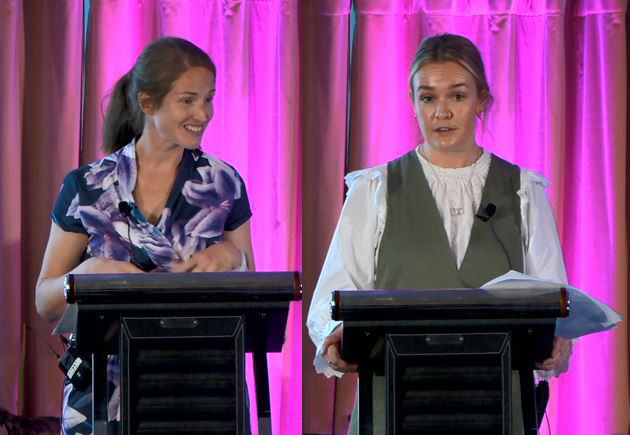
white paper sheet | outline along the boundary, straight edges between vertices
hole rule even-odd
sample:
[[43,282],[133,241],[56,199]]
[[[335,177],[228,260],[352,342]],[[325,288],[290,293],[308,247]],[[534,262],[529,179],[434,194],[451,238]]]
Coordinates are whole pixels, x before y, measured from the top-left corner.
[[556,335],[565,338],[574,338],[611,329],[623,320],[622,316],[606,304],[574,287],[556,283],[544,281],[535,278],[515,271],[511,271],[486,283],[481,288],[487,290],[514,290],[539,289],[565,287],[569,294],[570,307],[569,316],[565,318],[558,318],[556,322]]

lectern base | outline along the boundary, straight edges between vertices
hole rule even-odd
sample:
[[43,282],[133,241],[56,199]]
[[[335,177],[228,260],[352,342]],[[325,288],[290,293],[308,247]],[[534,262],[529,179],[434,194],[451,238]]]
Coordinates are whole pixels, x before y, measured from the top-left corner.
[[510,333],[476,333],[472,334],[387,334],[385,355],[385,377],[377,376],[370,370],[364,370],[359,373],[358,408],[358,419],[356,409],[351,422],[351,433],[370,434],[457,434],[461,433],[509,435],[533,435],[537,433],[536,405],[534,398],[533,374],[531,369],[510,370]]
[[[521,409],[521,400],[520,377],[518,371],[512,371],[512,435],[519,435],[524,434],[522,410]],[[372,400],[372,414],[373,418],[372,429],[372,433],[377,434],[382,433],[386,433],[385,404],[385,400]],[[348,435],[358,435],[365,432],[360,432],[359,427],[359,389],[357,388],[356,398],[349,426]],[[372,392],[374,398],[381,397],[385,397],[385,392],[386,388],[384,376],[374,376],[372,384]]]

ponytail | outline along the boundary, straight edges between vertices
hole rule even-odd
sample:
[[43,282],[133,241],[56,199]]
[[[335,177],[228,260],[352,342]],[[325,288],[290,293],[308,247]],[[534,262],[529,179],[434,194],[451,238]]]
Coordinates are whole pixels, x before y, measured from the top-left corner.
[[115,152],[122,148],[130,142],[137,136],[141,135],[141,130],[137,132],[137,109],[134,111],[134,102],[130,101],[128,90],[132,76],[132,70],[120,78],[117,82],[111,95],[111,99],[108,107],[104,122],[104,134],[103,149],[108,154]]
[[138,94],[142,92],[149,96],[151,104],[158,109],[164,98],[170,90],[174,81],[184,72],[193,67],[206,67],[216,79],[216,68],[208,54],[189,41],[175,37],[165,37],[156,40],[144,49],[131,71],[119,79],[114,88],[104,121],[104,137],[103,148],[108,154],[117,151],[125,146],[135,138],[140,137],[144,127],[145,115],[138,102]]

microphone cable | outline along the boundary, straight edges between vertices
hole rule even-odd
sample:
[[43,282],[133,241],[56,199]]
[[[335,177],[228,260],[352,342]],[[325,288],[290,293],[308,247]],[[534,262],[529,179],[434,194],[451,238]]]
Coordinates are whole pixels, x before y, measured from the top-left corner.
[[129,251],[131,263],[143,270],[144,270],[139,264],[135,257],[134,245],[131,239],[130,234],[130,223],[137,223],[137,221],[132,214],[133,208],[127,201],[120,201],[118,204],[118,209],[121,214],[127,219],[127,238],[131,248],[127,250]]
[[509,266],[509,270],[513,270],[511,259],[505,246],[502,240],[498,236],[495,230],[493,223],[491,219],[495,214],[497,209],[496,205],[492,203],[488,203],[484,209],[479,211],[475,216],[483,222],[487,222],[489,225],[492,233],[495,238],[499,243],[506,257]]

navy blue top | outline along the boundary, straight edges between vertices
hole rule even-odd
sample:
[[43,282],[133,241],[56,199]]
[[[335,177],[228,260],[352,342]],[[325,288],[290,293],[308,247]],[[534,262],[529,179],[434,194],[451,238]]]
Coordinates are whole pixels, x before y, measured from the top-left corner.
[[[135,205],[132,193],[136,184],[137,172],[135,146],[133,142],[122,149],[99,161],[72,171],[66,176],[52,213],[52,219],[64,231],[80,233],[89,235],[85,257],[102,257],[122,261],[129,261],[146,271],[168,271],[173,262],[186,260],[195,253],[223,239],[225,230],[233,231],[252,216],[244,183],[234,168],[224,162],[198,150],[185,150],[176,179],[157,224],[151,224]],[[91,433],[91,388],[85,391],[76,390],[67,381],[64,387],[62,433],[68,435]],[[108,402],[108,420],[119,420],[119,368],[117,355],[108,358],[108,377],[110,384]]]
[[[136,183],[137,171],[135,146],[133,142],[123,148],[99,161],[72,171],[66,176],[52,213],[52,220],[64,231],[87,234],[89,238],[85,257],[102,257],[123,261],[131,261],[143,270],[168,271],[172,263],[186,260],[195,253],[213,244],[223,240],[224,232],[235,230],[252,216],[244,182],[235,169],[226,163],[198,150],[185,150],[176,179],[163,211],[156,225],[151,224],[135,205],[132,193]],[[121,202],[123,211],[127,207],[126,217],[121,211]]]

